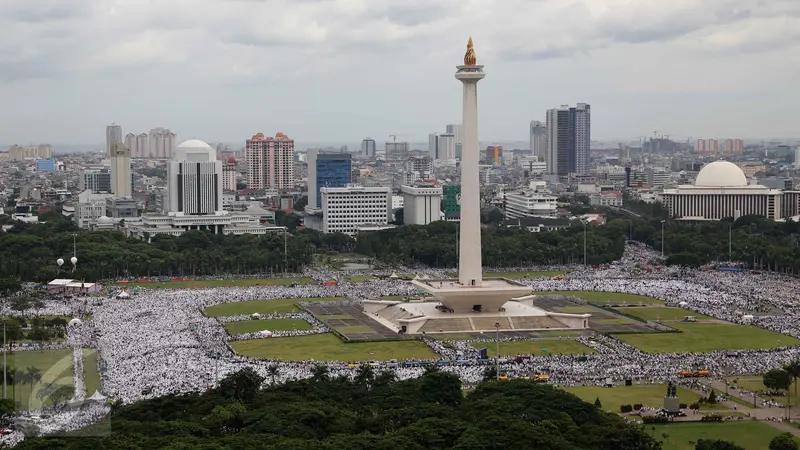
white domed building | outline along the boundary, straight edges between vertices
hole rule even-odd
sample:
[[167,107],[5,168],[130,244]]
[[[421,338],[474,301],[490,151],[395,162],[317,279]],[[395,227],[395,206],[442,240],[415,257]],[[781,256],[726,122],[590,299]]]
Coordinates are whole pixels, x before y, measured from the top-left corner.
[[665,189],[662,194],[663,202],[672,217],[690,221],[708,221],[731,217],[737,218],[746,215],[757,215],[773,219],[781,219],[783,215],[782,206],[783,192],[760,185],[748,183],[748,179],[740,167],[728,161],[715,161],[703,167],[698,174],[693,185],[682,185],[672,189]]

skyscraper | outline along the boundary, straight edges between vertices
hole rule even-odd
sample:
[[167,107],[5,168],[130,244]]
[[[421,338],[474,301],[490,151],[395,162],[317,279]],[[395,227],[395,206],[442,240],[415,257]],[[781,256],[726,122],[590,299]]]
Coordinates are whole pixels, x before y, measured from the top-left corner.
[[560,176],[566,176],[570,174],[589,175],[589,154],[591,138],[591,122],[590,105],[583,103],[578,103],[575,108],[565,105],[547,111],[547,151],[546,155],[547,173]]
[[294,187],[294,140],[280,132],[274,137],[267,137],[262,133],[258,133],[247,140],[245,150],[248,167],[248,187],[256,189],[286,189]]
[[430,158],[435,160],[438,159],[439,150],[438,145],[438,133],[429,133],[428,151],[428,155]]
[[387,161],[404,161],[408,158],[410,151],[410,146],[408,142],[399,142],[394,141],[390,142],[385,142],[385,157]]
[[147,147],[148,155],[144,157],[158,159],[169,159],[171,158],[176,147],[176,134],[167,129],[159,127],[154,129],[150,130]]
[[361,154],[367,157],[374,158],[376,155],[376,144],[374,139],[370,138],[365,138],[361,144]]
[[529,133],[530,141],[530,150],[532,155],[537,157],[540,162],[545,160],[547,140],[547,124],[540,121],[531,121]]
[[308,174],[308,200],[307,204],[313,208],[322,208],[322,199],[320,195],[320,189],[326,187],[334,188],[339,187],[344,187],[350,183],[352,166],[350,153],[322,153],[317,149],[310,149],[307,154]]
[[175,150],[173,157],[168,163],[168,191],[169,201],[168,212],[183,215],[212,215],[223,210],[222,201],[222,162],[217,160],[216,151],[203,141],[195,140],[189,140],[179,145]]
[[234,157],[231,155],[223,165],[222,170],[222,187],[223,191],[236,191],[236,177],[237,179],[236,161]]
[[121,142],[112,143],[111,168],[111,190],[115,197],[121,197],[128,198],[132,197],[132,186],[131,169],[130,150]]
[[446,127],[446,133],[454,135],[456,144],[462,143],[464,138],[463,133],[463,128],[461,124],[447,124]]
[[456,159],[456,138],[454,134],[445,133],[437,136],[437,152],[439,160],[452,160]]
[[123,143],[122,129],[120,125],[112,124],[107,127],[106,134],[107,156],[113,156],[115,149],[114,144],[119,143]]

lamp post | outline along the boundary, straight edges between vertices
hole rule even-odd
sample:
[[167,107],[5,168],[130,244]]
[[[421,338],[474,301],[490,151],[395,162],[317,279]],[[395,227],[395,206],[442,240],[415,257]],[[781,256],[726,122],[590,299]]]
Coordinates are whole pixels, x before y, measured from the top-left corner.
[[499,332],[500,326],[499,322],[495,322],[496,334],[496,356],[495,360],[496,364],[495,363],[496,369],[496,381],[500,382],[499,381],[500,374],[499,369]]
[[[3,399],[7,399],[7,360],[6,337],[6,319],[4,311],[3,324]],[[5,307],[5,301],[3,306]]]
[[285,227],[284,232],[284,273],[288,273],[287,260],[287,239],[288,227]]
[[661,220],[661,256],[663,260],[664,254],[664,228],[665,220]]
[[732,259],[732,223],[730,223],[729,226],[729,237],[728,256],[728,260],[731,261]]

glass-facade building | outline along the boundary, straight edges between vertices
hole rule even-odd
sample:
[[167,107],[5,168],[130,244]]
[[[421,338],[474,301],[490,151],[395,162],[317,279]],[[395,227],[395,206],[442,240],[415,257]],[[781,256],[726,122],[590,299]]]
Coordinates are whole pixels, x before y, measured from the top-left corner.
[[352,168],[351,159],[351,154],[347,153],[321,153],[316,156],[316,180],[317,200],[316,208],[322,208],[322,199],[320,193],[320,189],[324,187],[334,188],[337,187],[344,187],[351,182],[351,172]]

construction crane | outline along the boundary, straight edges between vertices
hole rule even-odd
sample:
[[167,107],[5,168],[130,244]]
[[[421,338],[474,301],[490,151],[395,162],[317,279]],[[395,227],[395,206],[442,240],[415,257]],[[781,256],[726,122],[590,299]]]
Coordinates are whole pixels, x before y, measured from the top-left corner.
[[658,135],[659,130],[654,130],[653,133],[653,137],[656,138],[657,138],[657,133]]
[[395,134],[391,134],[387,137],[389,137],[393,139],[393,142],[396,142],[396,138],[398,136]]

